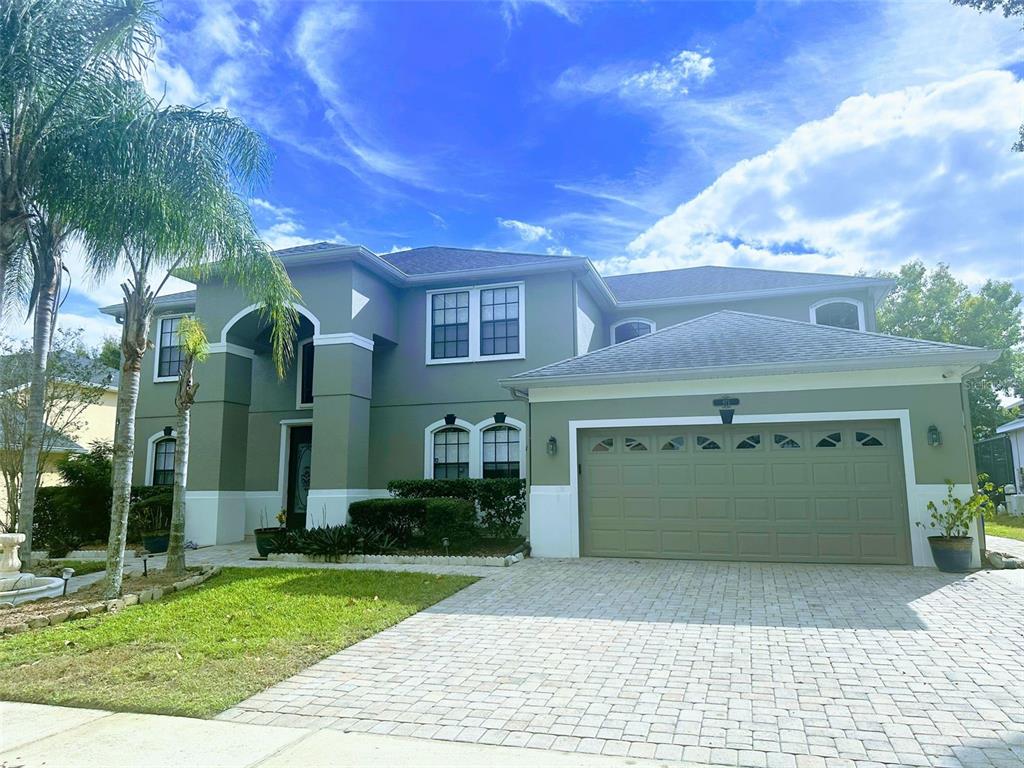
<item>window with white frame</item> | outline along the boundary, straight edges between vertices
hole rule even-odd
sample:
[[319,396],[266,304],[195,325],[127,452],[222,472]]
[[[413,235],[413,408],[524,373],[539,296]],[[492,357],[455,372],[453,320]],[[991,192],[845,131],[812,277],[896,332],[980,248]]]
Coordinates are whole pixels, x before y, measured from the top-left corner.
[[427,292],[427,310],[428,314],[427,363],[443,363],[518,358],[524,357],[525,348],[524,286],[520,283]]
[[497,425],[485,429],[482,433],[482,478],[520,478],[520,432],[517,428],[505,425]]
[[470,436],[468,430],[458,427],[448,427],[435,431],[433,437],[433,479],[456,479],[469,477],[470,457]]
[[157,442],[154,447],[153,459],[153,471],[150,483],[155,486],[172,486],[174,482],[175,456],[176,442],[174,438],[165,438]]
[[313,341],[309,340],[300,345],[300,359],[298,389],[298,403],[300,407],[313,405],[313,375],[315,355],[315,347]]
[[856,330],[865,330],[864,321],[864,308],[861,302],[851,299],[830,299],[815,303],[811,308],[811,321],[816,324],[840,328]]
[[164,317],[159,320],[157,339],[157,368],[156,375],[158,379],[171,379],[177,377],[184,359],[184,351],[180,344],[179,329],[181,317]]
[[654,331],[654,323],[644,319],[637,318],[620,321],[612,326],[612,343],[616,344],[649,334]]

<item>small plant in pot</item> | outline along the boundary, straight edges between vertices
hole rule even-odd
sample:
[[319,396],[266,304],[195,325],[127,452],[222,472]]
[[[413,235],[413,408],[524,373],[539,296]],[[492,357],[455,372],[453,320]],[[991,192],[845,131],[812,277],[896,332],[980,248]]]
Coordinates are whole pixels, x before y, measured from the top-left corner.
[[164,553],[168,549],[172,493],[165,488],[156,488],[139,494],[134,501],[131,512],[134,519],[131,526],[137,531],[138,540],[141,540],[143,549],[153,554]]
[[275,550],[275,546],[283,536],[285,532],[285,524],[287,517],[287,511],[283,508],[276,516],[277,526],[267,526],[267,522],[265,516],[265,512],[260,514],[263,518],[263,527],[255,529],[254,533],[255,537],[258,554],[262,557],[267,557],[271,552]]
[[992,490],[990,482],[987,487],[975,492],[965,501],[954,495],[954,482],[947,480],[947,496],[937,504],[930,500],[927,507],[931,514],[931,522],[927,525],[919,521],[917,525],[922,528],[931,528],[939,531],[939,535],[928,536],[928,540],[936,567],[943,572],[958,573],[970,570],[973,550],[973,537],[969,536],[971,525],[980,517],[994,513],[994,505],[986,492]]

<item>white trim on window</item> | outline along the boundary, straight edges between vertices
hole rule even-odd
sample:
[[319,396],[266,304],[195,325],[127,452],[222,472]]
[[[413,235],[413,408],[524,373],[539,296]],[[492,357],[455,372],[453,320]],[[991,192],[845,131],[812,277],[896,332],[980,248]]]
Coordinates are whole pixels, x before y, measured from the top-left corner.
[[647,324],[650,328],[649,333],[653,333],[657,330],[656,323],[651,319],[643,317],[629,317],[617,321],[611,324],[609,331],[609,345],[612,346],[619,342],[615,342],[615,332],[618,327],[630,323],[637,323],[641,322]]
[[[296,410],[308,410],[313,408],[313,402],[307,403],[302,403],[302,384],[303,362],[306,351],[306,345],[311,344],[312,348],[316,346],[314,337],[307,337],[296,342],[298,351],[295,369],[296,373]],[[314,368],[315,366],[315,351],[314,353]]]
[[[434,365],[501,360],[526,359],[525,290],[525,283],[520,281],[472,286],[463,286],[429,290],[425,292],[425,361],[427,365]],[[480,294],[482,290],[517,287],[519,291],[519,352],[514,354],[494,355],[480,355],[481,340],[480,333]],[[438,294],[454,293],[469,292],[469,355],[465,357],[436,359],[432,359],[432,296]]]
[[153,434],[147,440],[146,470],[143,485],[150,486],[152,485],[153,472],[155,467],[155,452],[157,443],[165,439],[176,439],[177,433],[173,428],[169,436],[165,434],[163,430]]
[[820,300],[810,305],[809,312],[810,322],[814,324],[819,324],[817,320],[816,313],[818,308],[835,303],[844,303],[853,305],[857,308],[859,331],[866,331],[865,314],[865,309],[863,301],[857,299],[846,297],[831,297]]
[[[449,427],[461,428],[469,432],[469,478],[482,478],[482,432],[497,424],[492,416],[475,424],[459,418],[451,426],[442,419],[429,424],[424,431],[424,479],[433,479],[433,434],[439,430]],[[520,477],[525,479],[527,464],[527,432],[525,423],[507,415],[503,425],[517,429],[520,434]]]
[[159,372],[162,327],[163,323],[168,320],[178,319],[188,316],[184,313],[161,315],[156,318],[156,330],[155,334],[153,379],[154,383],[175,382],[179,381],[177,375],[160,377]]

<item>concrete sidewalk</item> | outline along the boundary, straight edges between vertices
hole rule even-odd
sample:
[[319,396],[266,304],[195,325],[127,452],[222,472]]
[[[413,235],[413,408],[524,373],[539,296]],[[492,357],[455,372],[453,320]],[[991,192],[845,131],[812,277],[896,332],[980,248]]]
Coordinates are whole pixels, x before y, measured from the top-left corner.
[[0,702],[0,766],[26,768],[176,768],[191,766],[202,768],[332,768],[347,766],[390,768],[399,765],[447,768],[454,765],[502,768],[537,766],[557,768],[622,768],[626,766],[680,766],[684,764],[625,758],[343,732],[256,725],[167,716],[121,713],[31,704]]

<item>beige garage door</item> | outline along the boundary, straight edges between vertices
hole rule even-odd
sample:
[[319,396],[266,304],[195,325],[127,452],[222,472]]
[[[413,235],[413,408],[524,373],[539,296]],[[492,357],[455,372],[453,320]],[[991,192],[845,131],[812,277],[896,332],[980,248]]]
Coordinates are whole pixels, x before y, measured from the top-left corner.
[[883,421],[856,423],[818,423],[802,425],[747,425],[588,430],[579,433],[581,553],[594,556],[806,562],[901,564],[910,562],[909,533],[898,424]]

